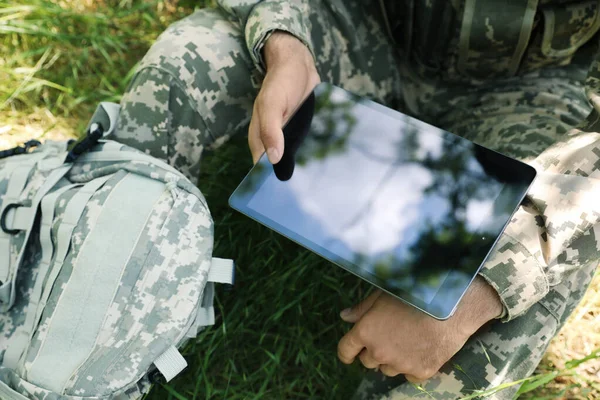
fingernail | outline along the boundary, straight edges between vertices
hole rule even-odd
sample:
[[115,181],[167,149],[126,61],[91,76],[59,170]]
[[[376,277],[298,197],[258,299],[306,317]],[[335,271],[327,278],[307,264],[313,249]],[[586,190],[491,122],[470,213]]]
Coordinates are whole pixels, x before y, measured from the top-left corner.
[[350,308],[346,308],[348,309],[345,309],[340,312],[340,316],[342,319],[346,319],[346,318],[350,317],[351,313],[351,309]]
[[277,149],[272,147],[267,150],[267,154],[269,161],[273,164],[277,163],[279,160],[279,153]]

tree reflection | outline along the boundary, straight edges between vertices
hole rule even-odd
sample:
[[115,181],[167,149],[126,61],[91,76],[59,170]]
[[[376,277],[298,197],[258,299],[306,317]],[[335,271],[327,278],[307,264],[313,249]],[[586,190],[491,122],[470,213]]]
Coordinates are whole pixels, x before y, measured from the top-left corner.
[[[378,154],[377,146],[357,144],[352,134],[357,122],[356,102],[360,103],[366,100],[342,101],[332,101],[330,87],[327,92],[317,97],[311,133],[304,142],[295,160],[299,165],[306,166],[312,161],[320,161],[337,154],[344,154],[350,146],[369,159],[390,162],[396,165],[417,165],[429,171],[433,179],[422,192],[424,198],[444,199],[449,206],[441,218],[422,221],[413,228],[419,229],[417,237],[408,248],[405,255],[400,257],[392,252],[374,256],[355,250],[352,262],[364,269],[372,271],[381,279],[394,282],[394,286],[410,291],[414,284],[437,287],[451,269],[465,272],[470,278],[499,232],[493,232],[493,226],[481,227],[477,230],[467,225],[467,208],[470,201],[493,199],[500,189],[499,177],[491,178],[490,174],[498,167],[480,158],[482,150],[477,145],[468,143],[456,136],[450,135],[442,141],[441,151],[435,153],[428,149],[420,139],[424,129],[416,125],[410,117],[404,116],[404,125],[398,134],[392,159],[387,154]],[[379,192],[375,191],[372,198],[352,217],[343,229],[347,231],[360,224],[362,219],[368,217]],[[390,215],[390,218],[403,218],[403,215]],[[356,135],[365,135],[369,132],[355,132]],[[464,283],[455,280],[456,285]],[[480,240],[483,235],[487,240]]]
[[295,158],[296,163],[301,166],[306,165],[309,160],[322,160],[335,154],[340,154],[344,152],[348,143],[349,138],[357,122],[356,116],[352,113],[355,103],[347,99],[336,99],[332,96],[334,88],[327,85],[315,99],[314,112],[314,118],[310,127],[310,135],[303,142],[300,151]]
[[[467,208],[470,201],[493,199],[500,189],[500,183],[487,174],[486,170],[497,168],[490,164],[482,168],[480,160],[473,157],[479,150],[473,143],[466,146],[457,136],[450,136],[443,142],[441,152],[437,155],[425,150],[418,138],[419,130],[407,120],[411,129],[404,130],[396,150],[402,163],[413,163],[427,169],[434,179],[423,191],[423,196],[444,199],[449,206],[442,218],[436,220],[434,224],[429,221],[419,224],[420,233],[406,252],[410,255],[401,259],[393,255],[382,259],[371,260],[363,255],[357,257],[357,262],[373,263],[374,272],[383,279],[393,281],[394,286],[410,291],[414,284],[434,287],[438,287],[450,269],[464,272],[469,279],[482,261],[493,242],[497,233],[486,230],[486,227],[469,227],[467,223]],[[457,285],[465,282],[454,280]]]

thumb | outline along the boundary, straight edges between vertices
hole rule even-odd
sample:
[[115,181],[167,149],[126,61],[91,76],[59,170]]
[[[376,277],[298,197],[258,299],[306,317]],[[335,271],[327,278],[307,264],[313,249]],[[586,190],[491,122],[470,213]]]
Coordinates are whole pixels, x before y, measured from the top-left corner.
[[258,102],[257,106],[259,126],[259,137],[265,149],[270,162],[274,164],[280,161],[284,150],[284,138],[282,128],[284,123],[283,119],[287,108],[287,102],[285,97],[282,93],[269,90],[265,90],[264,94]]
[[367,313],[371,308],[377,299],[381,294],[381,290],[376,290],[359,304],[351,308],[343,310],[340,314],[340,317],[346,322],[355,323],[361,319],[363,315]]

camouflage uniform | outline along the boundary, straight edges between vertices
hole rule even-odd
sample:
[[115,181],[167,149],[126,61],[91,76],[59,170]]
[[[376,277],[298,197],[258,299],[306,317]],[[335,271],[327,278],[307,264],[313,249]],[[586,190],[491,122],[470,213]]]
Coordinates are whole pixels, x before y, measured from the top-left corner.
[[[396,399],[418,397],[457,398],[532,374],[550,341],[583,295],[600,259],[596,234],[600,231],[600,135],[594,132],[600,118],[600,63],[592,60],[590,46],[600,25],[600,11],[596,2],[557,0],[498,1],[488,0],[406,0],[402,1],[316,0],[219,0],[217,10],[201,10],[169,27],[144,58],[124,99],[119,139],[167,160],[192,178],[197,177],[202,148],[220,143],[234,133],[246,131],[264,70],[261,49],[273,30],[284,30],[296,36],[312,50],[321,78],[536,166],[539,174],[525,205],[517,213],[480,273],[497,291],[504,306],[504,316],[476,333],[442,370],[420,388],[396,380],[377,377],[364,380],[356,397]],[[512,398],[515,387],[498,393],[496,398]]]

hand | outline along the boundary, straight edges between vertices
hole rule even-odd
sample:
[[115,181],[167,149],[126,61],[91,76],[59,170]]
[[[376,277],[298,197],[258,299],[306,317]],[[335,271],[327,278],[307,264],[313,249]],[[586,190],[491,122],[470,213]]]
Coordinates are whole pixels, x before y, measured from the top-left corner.
[[461,349],[469,337],[488,321],[499,316],[502,311],[502,305],[495,290],[478,275],[460,303],[454,315],[445,321],[439,321],[379,290],[370,295],[360,304],[349,310],[344,310],[341,315],[346,322],[356,323],[353,327],[340,341],[338,347],[338,357],[343,363],[351,364],[357,355],[366,369],[379,368],[382,373],[388,376],[404,374],[409,381],[418,382],[431,378],[451,357]]
[[267,72],[261,88],[254,104],[252,118],[250,123],[248,140],[254,163],[258,161],[265,149],[270,162],[275,165],[282,158],[284,147],[284,140],[282,128],[292,114],[320,81],[313,58],[308,48],[299,40],[290,34],[278,31],[272,34],[265,44],[264,55],[267,68]]

